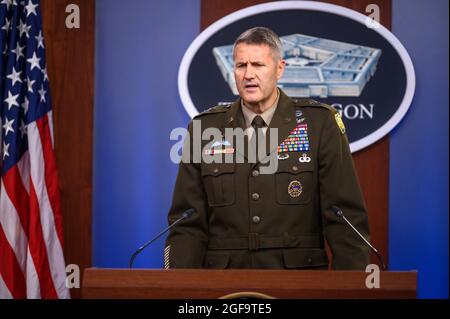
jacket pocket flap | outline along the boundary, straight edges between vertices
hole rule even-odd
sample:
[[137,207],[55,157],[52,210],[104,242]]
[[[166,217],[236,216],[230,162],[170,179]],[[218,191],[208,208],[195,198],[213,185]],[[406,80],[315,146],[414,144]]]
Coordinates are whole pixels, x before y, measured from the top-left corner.
[[303,172],[313,171],[313,163],[301,163],[297,161],[292,160],[288,161],[280,161],[279,159],[278,164],[277,173],[284,173],[297,174]]
[[202,165],[201,170],[201,174],[202,176],[206,176],[210,175],[212,176],[216,176],[228,173],[234,173],[235,171],[235,164],[233,163],[212,163],[210,164],[206,164]]

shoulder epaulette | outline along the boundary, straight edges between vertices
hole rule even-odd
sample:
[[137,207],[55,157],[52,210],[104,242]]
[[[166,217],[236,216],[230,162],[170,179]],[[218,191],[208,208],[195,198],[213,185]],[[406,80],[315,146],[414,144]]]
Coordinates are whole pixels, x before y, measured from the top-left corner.
[[336,109],[324,103],[322,103],[312,99],[296,99],[298,100],[294,100],[296,106],[318,107],[321,107],[329,110],[333,112],[336,112]]
[[197,117],[209,114],[220,113],[225,112],[230,108],[231,104],[232,103],[229,103],[225,104],[220,104],[205,110],[206,111],[204,111],[194,117]]

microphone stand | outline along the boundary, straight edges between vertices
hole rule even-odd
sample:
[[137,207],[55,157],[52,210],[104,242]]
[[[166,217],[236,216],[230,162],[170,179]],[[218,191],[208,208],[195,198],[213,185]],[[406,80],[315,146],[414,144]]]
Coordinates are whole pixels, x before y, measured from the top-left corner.
[[155,241],[170,229],[181,221],[189,217],[193,214],[194,210],[195,209],[190,209],[186,211],[185,211],[182,216],[162,231],[155,237],[136,250],[132,255],[129,261],[129,268],[131,269],[133,266],[134,261],[137,255],[141,253],[145,248]]
[[386,267],[384,263],[383,259],[381,255],[376,248],[371,245],[365,238],[352,224],[344,215],[342,211],[339,207],[335,206],[332,206],[331,209],[338,217],[344,220],[359,237],[367,244],[376,255],[381,265],[382,269],[382,270],[386,270]]

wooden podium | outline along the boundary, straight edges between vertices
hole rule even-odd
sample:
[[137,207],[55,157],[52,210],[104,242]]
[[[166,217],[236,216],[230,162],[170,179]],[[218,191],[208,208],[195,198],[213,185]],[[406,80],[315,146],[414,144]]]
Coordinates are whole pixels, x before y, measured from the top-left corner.
[[149,270],[107,269],[89,268],[85,270],[82,288],[82,298],[148,298],[171,299],[197,299],[250,297],[257,298],[360,298],[416,298],[417,276],[417,271],[403,272],[380,272],[380,288],[366,288],[366,277],[371,274],[360,271],[323,271],[289,270],[217,270],[195,269]]

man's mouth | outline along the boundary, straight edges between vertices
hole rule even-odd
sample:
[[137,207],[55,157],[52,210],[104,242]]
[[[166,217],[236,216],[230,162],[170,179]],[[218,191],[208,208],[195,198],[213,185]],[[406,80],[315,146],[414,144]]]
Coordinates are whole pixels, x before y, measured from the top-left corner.
[[251,84],[245,84],[245,89],[251,90],[254,89],[258,88],[258,85],[253,83],[249,83]]

